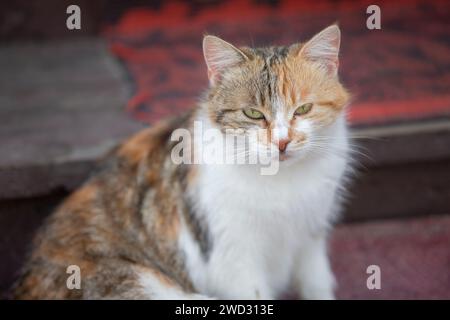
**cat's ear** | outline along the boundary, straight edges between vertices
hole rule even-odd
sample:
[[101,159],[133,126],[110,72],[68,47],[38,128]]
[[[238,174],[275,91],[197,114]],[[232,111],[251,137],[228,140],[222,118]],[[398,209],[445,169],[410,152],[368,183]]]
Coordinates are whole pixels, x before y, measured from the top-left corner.
[[336,75],[339,64],[338,56],[339,52],[341,33],[339,27],[336,25],[331,25],[316,35],[302,47],[299,53],[301,57],[311,61],[315,61],[321,63],[331,75]]
[[229,68],[236,66],[249,58],[240,50],[229,43],[215,36],[208,35],[203,38],[203,51],[204,57],[208,70],[208,77],[211,85],[215,85],[222,75],[223,72]]

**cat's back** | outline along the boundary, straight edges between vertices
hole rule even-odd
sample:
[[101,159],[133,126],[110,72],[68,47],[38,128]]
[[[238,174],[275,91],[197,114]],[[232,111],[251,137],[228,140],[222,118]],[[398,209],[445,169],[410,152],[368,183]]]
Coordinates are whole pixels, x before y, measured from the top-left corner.
[[[80,268],[84,281],[97,272],[100,265],[108,265],[108,260],[114,261],[117,257],[121,257],[146,264],[148,259],[143,245],[148,241],[146,225],[144,224],[141,209],[143,198],[150,185],[156,188],[162,181],[161,173],[170,151],[170,135],[174,129],[185,124],[186,116],[161,123],[153,127],[144,129],[125,141],[109,154],[89,180],[65,200],[47,219],[35,237],[29,257],[22,271],[22,275],[13,290],[13,297],[24,299],[53,299],[82,298],[82,290],[69,290],[66,283],[68,277],[67,268],[72,265]],[[154,214],[159,214],[156,209]]]

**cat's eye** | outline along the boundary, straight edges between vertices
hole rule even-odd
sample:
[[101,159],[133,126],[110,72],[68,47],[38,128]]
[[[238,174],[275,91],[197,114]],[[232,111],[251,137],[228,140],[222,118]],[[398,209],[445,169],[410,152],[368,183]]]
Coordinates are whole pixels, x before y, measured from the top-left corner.
[[313,103],[306,103],[302,105],[295,110],[295,115],[303,115],[309,112],[312,108],[313,107]]
[[250,108],[246,109],[244,109],[243,112],[248,118],[256,120],[264,119],[265,118],[262,112],[258,111],[258,110]]

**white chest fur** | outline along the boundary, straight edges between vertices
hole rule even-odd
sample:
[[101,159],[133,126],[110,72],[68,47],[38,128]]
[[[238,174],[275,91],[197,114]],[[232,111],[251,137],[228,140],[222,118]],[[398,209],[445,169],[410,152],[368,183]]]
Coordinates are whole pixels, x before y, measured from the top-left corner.
[[[276,175],[268,176],[260,175],[259,169],[255,167],[232,165],[200,165],[196,190],[192,190],[200,218],[206,223],[211,243],[211,251],[205,259],[196,243],[185,228],[180,239],[180,245],[185,253],[188,271],[196,288],[202,293],[222,298],[233,298],[237,297],[250,298],[260,296],[260,282],[265,282],[261,290],[270,292],[270,296],[277,295],[288,286],[295,263],[295,253],[307,246],[314,237],[325,232],[333,215],[337,213],[336,193],[341,183],[342,177],[347,165],[345,157],[330,154],[326,156],[311,158],[286,167],[281,163],[280,170]],[[256,287],[256,295],[242,293],[245,286]]]

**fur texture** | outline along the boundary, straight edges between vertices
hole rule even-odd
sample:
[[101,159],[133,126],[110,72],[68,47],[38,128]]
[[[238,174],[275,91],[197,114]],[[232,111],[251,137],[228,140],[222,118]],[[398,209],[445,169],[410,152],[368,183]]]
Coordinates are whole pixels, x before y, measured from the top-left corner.
[[[302,298],[333,299],[334,278],[328,262],[326,239],[331,226],[339,211],[339,200],[345,175],[349,167],[347,126],[344,112],[349,96],[337,78],[340,33],[337,26],[330,26],[305,44],[295,44],[289,47],[251,48],[238,48],[216,37],[206,35],[203,48],[211,85],[196,109],[183,117],[167,121],[138,133],[113,151],[99,171],[63,203],[49,218],[35,239],[33,251],[14,290],[16,298],[31,299],[73,298],[178,299],[222,298],[231,299],[275,299],[292,286]],[[215,128],[224,134],[229,129],[263,129],[258,138],[260,143],[251,140],[246,154],[257,154],[274,149],[273,157],[281,160],[277,174],[261,176],[258,165],[175,164],[170,155],[176,143],[169,138],[175,129],[183,128],[192,133],[194,121],[199,121],[207,128]],[[66,285],[68,265],[78,265],[81,270],[81,290],[69,290]],[[256,119],[249,118],[243,111],[252,108],[264,117]],[[311,110],[302,114],[297,113],[298,108],[308,103],[312,104]],[[199,143],[196,139],[191,147],[196,151]]]

